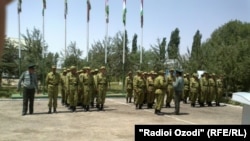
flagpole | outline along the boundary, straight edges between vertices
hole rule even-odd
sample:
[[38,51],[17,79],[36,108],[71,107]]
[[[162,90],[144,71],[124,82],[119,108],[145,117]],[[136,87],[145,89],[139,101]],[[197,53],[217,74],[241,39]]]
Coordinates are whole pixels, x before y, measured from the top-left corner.
[[43,45],[42,43],[43,47],[43,74],[42,72],[43,76],[43,94],[44,96],[45,88],[45,73],[44,75],[45,71],[44,72],[45,69],[45,63],[44,65],[45,59],[45,17],[44,19],[45,15],[44,16],[45,12],[45,9],[43,9]]
[[143,26],[141,29],[141,41],[140,54],[140,66],[141,64],[140,68],[141,70],[142,64],[142,56],[143,42]]
[[67,56],[66,50],[67,46],[67,18],[65,16],[65,50],[64,48],[65,52],[65,61]]
[[20,37],[21,39],[20,35],[21,37],[20,30],[20,11],[18,14],[18,29],[19,43],[19,77],[21,74],[21,40]]
[[87,42],[86,40],[87,46],[86,44],[87,48],[87,63],[89,60],[89,22],[87,20],[87,36],[86,34]]
[[107,53],[108,39],[108,21],[106,24],[106,30],[105,43],[105,66],[107,63]]

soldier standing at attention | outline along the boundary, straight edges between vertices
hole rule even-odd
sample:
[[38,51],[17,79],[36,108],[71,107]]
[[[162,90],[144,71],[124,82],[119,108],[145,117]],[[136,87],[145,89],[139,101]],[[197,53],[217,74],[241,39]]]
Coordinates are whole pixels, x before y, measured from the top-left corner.
[[155,114],[159,115],[163,115],[163,113],[161,113],[161,109],[164,103],[164,99],[167,88],[167,86],[166,88],[167,84],[165,78],[165,74],[163,70],[161,70],[158,72],[158,76],[157,76],[154,81],[155,93],[156,104],[155,105]]
[[23,107],[22,114],[23,116],[27,114],[28,104],[29,106],[29,113],[32,114],[33,114],[34,107],[33,109],[34,102],[34,98],[35,92],[39,93],[38,89],[37,76],[35,72],[35,65],[29,65],[28,68],[28,70],[22,73],[19,79],[18,85],[17,87],[17,91],[19,92],[21,88],[21,83],[23,87]]
[[175,93],[174,97],[175,109],[175,114],[178,115],[179,115],[180,107],[181,96],[182,96],[184,85],[184,81],[182,75],[182,71],[178,70],[176,70],[176,81],[173,82],[173,86],[175,91],[174,95]]
[[208,106],[212,106],[212,102],[214,98],[216,90],[215,92],[215,84],[216,84],[213,77],[215,74],[209,74],[208,84],[209,86],[209,93],[207,97],[207,104]]
[[149,73],[149,77],[148,75],[146,83],[147,91],[147,108],[153,108],[153,105],[155,97],[154,91],[155,93],[154,84],[154,79],[153,74],[154,76],[154,71],[152,71]]
[[133,91],[134,99],[134,103],[135,103],[138,96],[137,91],[137,87],[135,83],[136,81],[139,76],[140,72],[140,70],[137,70],[136,74],[133,78]]
[[96,69],[95,68],[93,76],[94,80],[94,87],[93,92],[91,98],[91,105],[90,103],[91,107],[92,108],[93,108],[96,101],[97,101],[98,97],[98,91],[97,76],[99,71],[100,70]]
[[66,101],[65,100],[66,95],[65,97],[65,93],[66,89],[65,91],[66,76],[67,72],[66,68],[64,68],[62,73],[60,73],[60,80],[61,78],[60,83],[61,87],[60,85],[61,91],[61,98],[62,96],[61,100],[61,104],[64,105],[65,105]]
[[68,107],[69,107],[69,93],[70,95],[69,86],[69,77],[71,73],[70,67],[69,69],[68,67],[67,72],[65,78],[65,106]]
[[197,99],[199,91],[199,87],[200,87],[197,73],[193,73],[192,79],[191,77],[190,79],[190,90],[191,98],[190,96],[191,102],[191,107],[195,107],[195,103]]
[[200,80],[200,85],[201,89],[200,96],[197,98],[200,100],[198,100],[201,107],[204,107],[204,103],[206,102],[208,93],[208,82],[207,78],[208,76],[207,77],[208,73],[206,72],[204,72]]
[[216,81],[217,91],[215,99],[216,105],[216,106],[220,106],[220,102],[224,91],[223,88],[224,88],[223,81],[223,75],[220,75]]
[[182,100],[183,98],[183,104],[184,102],[186,105],[187,102],[188,97],[190,99],[189,95],[190,91],[190,84],[189,86],[190,81],[189,78],[189,74],[188,73],[183,75],[184,79],[184,90]]
[[145,82],[143,78],[143,73],[141,72],[139,72],[139,75],[136,80],[135,83],[137,96],[135,104],[136,104],[136,110],[137,108],[142,109],[144,97],[144,87],[146,86]]
[[72,112],[75,112],[76,110],[76,108],[78,100],[77,97],[78,99],[78,89],[79,81],[79,77],[77,73],[76,68],[75,66],[71,66],[71,72],[68,78],[69,88],[70,93],[69,94],[69,98],[70,110],[71,108]]
[[170,108],[171,107],[170,104],[173,98],[174,91],[173,84],[174,80],[175,82],[174,69],[172,68],[170,69],[170,73],[167,77],[167,81],[166,79],[167,83],[167,91],[166,104],[166,108]]
[[99,107],[98,110],[103,110],[106,97],[106,95],[108,84],[107,76],[106,71],[106,69],[103,65],[100,69],[100,73],[97,75],[98,91],[98,100],[97,104],[98,106],[96,107]]
[[83,102],[82,101],[83,105],[84,111],[89,111],[89,108],[92,94],[94,85],[94,81],[93,74],[92,75],[93,71],[91,74],[91,70],[90,67],[87,67],[86,69],[86,73],[83,77],[83,80],[82,80],[84,88],[82,89],[84,89]]
[[130,71],[129,70],[128,75],[125,79],[125,86],[127,93],[126,100],[127,104],[128,102],[131,103],[131,101],[133,94],[133,81],[132,72]]
[[58,86],[60,82],[60,74],[56,72],[56,66],[52,66],[51,70],[52,71],[47,74],[46,79],[45,81],[47,85],[48,95],[49,100],[48,105],[49,110],[48,112],[50,115],[52,106],[53,104],[53,112],[56,113],[57,104],[58,92],[58,88],[59,90]]

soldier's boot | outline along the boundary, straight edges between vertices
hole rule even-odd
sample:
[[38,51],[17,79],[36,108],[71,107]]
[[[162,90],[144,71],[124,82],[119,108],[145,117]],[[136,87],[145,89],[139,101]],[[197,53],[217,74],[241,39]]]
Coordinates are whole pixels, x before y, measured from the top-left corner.
[[86,109],[86,105],[83,104],[82,107],[84,110]]
[[159,115],[165,115],[159,110],[158,109],[156,114]]
[[128,96],[126,99],[126,103],[128,103]]
[[136,104],[135,107],[135,109],[138,109],[138,104]]
[[101,110],[103,110],[103,104],[101,104],[100,109]]
[[51,114],[51,108],[49,108],[48,114]]
[[155,108],[154,114],[157,114],[158,110],[156,109]]
[[72,112],[75,112],[76,110],[76,106],[72,106]]
[[171,108],[170,103],[166,103],[166,108],[170,108],[170,106]]
[[150,109],[150,103],[148,103],[147,106],[148,109]]
[[86,111],[89,111],[89,105],[86,106]]
[[191,103],[191,107],[195,107],[195,103]]
[[139,107],[139,109],[142,109],[143,104],[140,104]]
[[92,109],[94,106],[94,102],[91,102],[90,104]]
[[216,106],[220,106],[220,103],[218,102],[216,102]]
[[53,110],[54,113],[57,113],[57,111],[55,107]]
[[131,103],[131,98],[132,100],[131,96],[129,99],[129,103]]

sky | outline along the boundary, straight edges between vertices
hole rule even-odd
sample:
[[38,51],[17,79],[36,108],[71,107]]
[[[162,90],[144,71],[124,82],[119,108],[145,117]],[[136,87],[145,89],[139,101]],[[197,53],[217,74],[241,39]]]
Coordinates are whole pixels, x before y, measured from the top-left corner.
[[[126,26],[125,28],[122,21],[123,5],[123,0],[109,0],[109,14],[108,35],[113,38],[117,32],[127,30],[130,42],[128,46],[131,49],[133,35],[137,33],[138,37],[137,44],[143,46],[145,50],[151,49],[151,45],[157,44],[157,39],[167,38],[167,43],[169,42],[171,34],[177,27],[180,31],[180,46],[179,44],[180,54],[186,54],[188,48],[191,50],[194,35],[198,29],[202,35],[202,42],[203,42],[210,38],[211,33],[219,27],[232,20],[238,20],[250,23],[250,0],[144,0],[143,8],[144,24],[142,30],[140,24],[140,16],[141,0],[127,0],[126,5],[127,10],[126,19]],[[45,11],[44,22],[44,37],[48,47],[48,51],[55,53],[64,52],[65,46],[65,37],[64,0],[46,0],[47,7]],[[86,0],[68,0],[67,29],[67,46],[71,42],[76,42],[76,47],[83,51],[83,57],[86,57],[87,51],[87,5]],[[39,29],[42,33],[43,29],[43,19],[42,14],[43,0],[22,0],[22,11],[20,14],[20,27],[21,34],[26,34],[27,29],[31,31],[35,28]],[[105,7],[105,0],[90,0],[91,5],[89,27],[89,50],[94,42],[104,39],[106,34]],[[7,22],[6,37],[18,38],[18,17],[17,6],[18,0],[16,0],[7,7]]]

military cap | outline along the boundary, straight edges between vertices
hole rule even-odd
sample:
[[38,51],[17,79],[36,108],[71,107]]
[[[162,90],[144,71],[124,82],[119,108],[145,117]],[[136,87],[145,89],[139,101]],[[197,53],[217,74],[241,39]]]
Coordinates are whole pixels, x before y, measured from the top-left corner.
[[100,70],[96,69],[95,68],[95,72],[98,72]]
[[63,70],[63,73],[66,73],[67,71],[68,70]]
[[70,68],[71,70],[76,69],[76,66],[71,66]]
[[186,73],[186,76],[189,76],[189,73]]
[[161,70],[157,73],[162,74],[166,73],[162,70]]
[[212,73],[212,76],[215,76],[215,73]]
[[70,69],[70,68],[68,68],[67,70],[69,73]]
[[85,67],[86,70],[90,70],[92,68],[88,67]]
[[170,68],[170,71],[174,71],[174,68]]
[[194,77],[198,77],[198,74],[197,73],[193,73],[193,74]]
[[102,69],[106,69],[105,66],[101,66],[100,69],[101,70]]
[[31,64],[27,67],[30,69],[34,69],[35,67],[35,65],[33,64]]
[[150,71],[149,75],[150,74],[154,74],[154,71]]
[[184,74],[183,77],[186,77],[186,74]]
[[130,72],[129,70],[128,74],[132,74],[131,70]]
[[53,64],[51,68],[56,68],[55,64],[54,66]]

